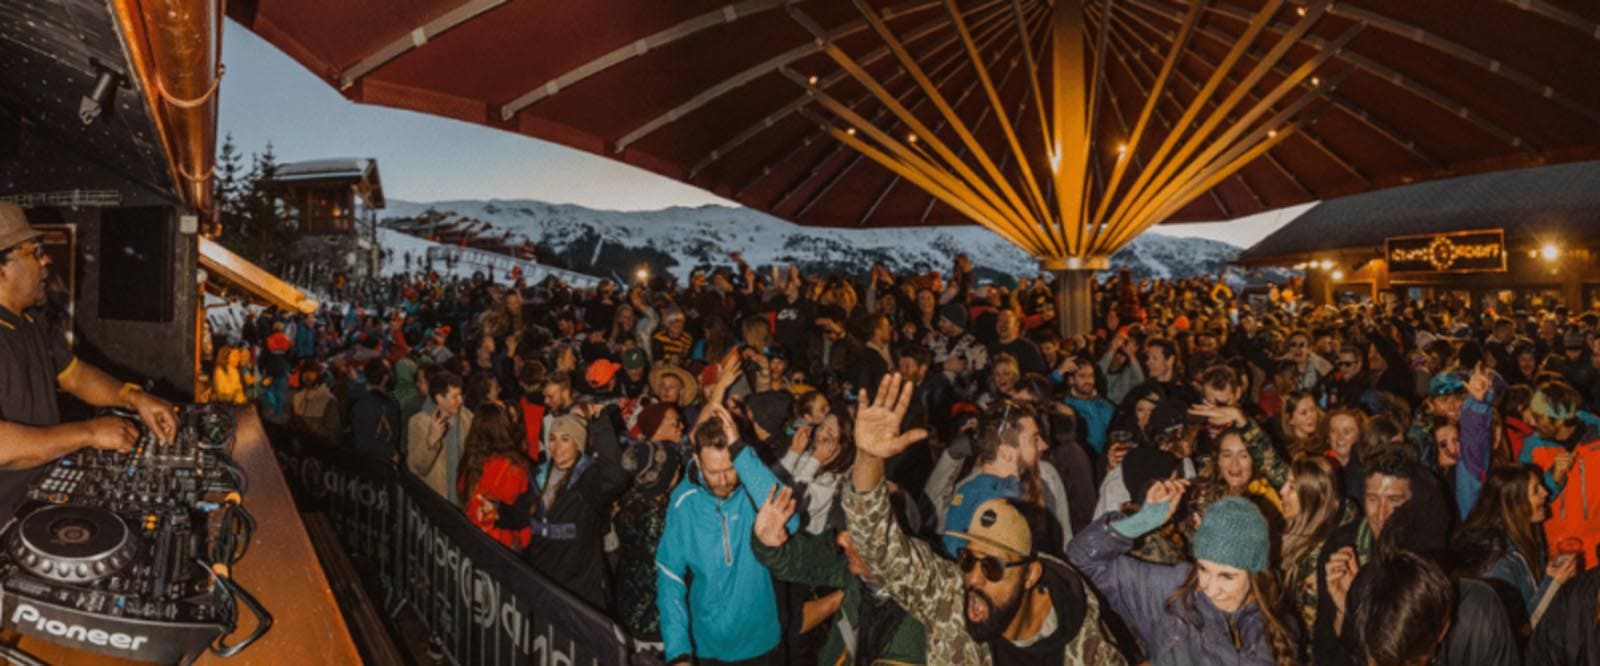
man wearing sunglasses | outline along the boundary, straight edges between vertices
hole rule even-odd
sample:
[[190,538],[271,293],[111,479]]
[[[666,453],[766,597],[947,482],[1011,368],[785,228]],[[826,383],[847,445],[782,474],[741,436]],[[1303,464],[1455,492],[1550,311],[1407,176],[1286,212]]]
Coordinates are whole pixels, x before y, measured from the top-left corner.
[[901,423],[910,403],[912,387],[897,374],[886,376],[870,402],[863,391],[856,423],[857,456],[852,469],[852,482],[842,499],[850,532],[860,556],[891,597],[926,627],[928,664],[1120,664],[1126,661],[1101,624],[1099,606],[1092,591],[1072,567],[1050,554],[1044,512],[1013,500],[993,499],[981,503],[969,522],[950,534],[966,541],[955,563],[937,556],[931,545],[907,535],[894,524],[884,476],[884,460],[927,436],[922,428],[901,432]]
[[0,520],[13,514],[38,467],[84,447],[123,451],[129,450],[139,435],[136,425],[123,418],[107,416],[76,423],[61,424],[56,392],[65,391],[94,406],[119,407],[138,413],[141,420],[165,443],[175,435],[176,420],[169,403],[141,391],[136,385],[122,383],[73,356],[61,332],[50,325],[37,309],[45,304],[50,261],[40,241],[41,233],[30,227],[20,206],[0,201],[0,261]]

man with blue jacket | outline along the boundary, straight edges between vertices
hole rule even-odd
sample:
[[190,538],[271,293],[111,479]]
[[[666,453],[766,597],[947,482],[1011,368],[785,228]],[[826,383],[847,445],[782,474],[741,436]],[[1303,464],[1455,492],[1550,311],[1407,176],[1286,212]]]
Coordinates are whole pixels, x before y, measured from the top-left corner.
[[[710,416],[694,433],[695,460],[671,495],[664,532],[657,548],[657,602],[667,663],[738,664],[776,664],[781,631],[777,602],[770,574],[756,558],[750,544],[756,514],[778,481],[749,447],[741,446],[731,415],[719,405],[711,405]],[[798,528],[798,518],[791,516],[785,527],[791,533]]]

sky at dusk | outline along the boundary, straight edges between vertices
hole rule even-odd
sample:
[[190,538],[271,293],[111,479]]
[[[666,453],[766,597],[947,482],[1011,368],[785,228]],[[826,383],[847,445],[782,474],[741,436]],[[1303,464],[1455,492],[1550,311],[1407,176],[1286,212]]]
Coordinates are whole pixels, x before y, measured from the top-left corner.
[[[536,139],[445,118],[350,102],[286,55],[230,20],[224,30],[224,60],[227,70],[221,84],[219,134],[230,135],[243,154],[260,153],[270,141],[279,162],[338,157],[370,157],[378,159],[388,198],[414,201],[457,199],[522,198],[616,210],[647,210],[679,205],[739,205],[700,189],[611,160]],[[1158,226],[1164,234],[1210,238],[1247,247],[1294,218],[1306,205],[1225,222]]]

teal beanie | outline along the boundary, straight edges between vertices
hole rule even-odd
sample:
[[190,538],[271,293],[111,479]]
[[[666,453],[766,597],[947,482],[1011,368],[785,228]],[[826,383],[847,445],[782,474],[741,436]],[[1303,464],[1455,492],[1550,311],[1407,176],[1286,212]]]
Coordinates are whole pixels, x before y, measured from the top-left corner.
[[1206,510],[1193,538],[1193,554],[1196,559],[1201,559],[1251,572],[1263,572],[1269,568],[1269,551],[1270,547],[1268,525],[1260,510],[1250,501],[1241,497],[1229,496],[1212,503]]

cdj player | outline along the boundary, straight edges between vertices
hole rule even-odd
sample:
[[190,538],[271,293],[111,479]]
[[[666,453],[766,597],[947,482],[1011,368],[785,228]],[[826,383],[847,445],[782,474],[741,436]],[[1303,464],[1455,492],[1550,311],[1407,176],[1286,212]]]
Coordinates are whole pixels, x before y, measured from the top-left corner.
[[[90,652],[148,661],[187,663],[208,650],[220,656],[234,655],[266,632],[273,620],[254,598],[230,579],[231,566],[245,554],[255,523],[241,503],[247,480],[228,455],[235,435],[232,407],[221,405],[186,405],[176,408],[179,426],[175,440],[164,445],[131,414],[117,412],[140,425],[140,437],[128,453],[85,449],[56,461],[31,483],[24,505],[0,532],[0,625],[17,632]],[[235,629],[240,605],[256,616],[256,629],[230,645],[225,640]]]

